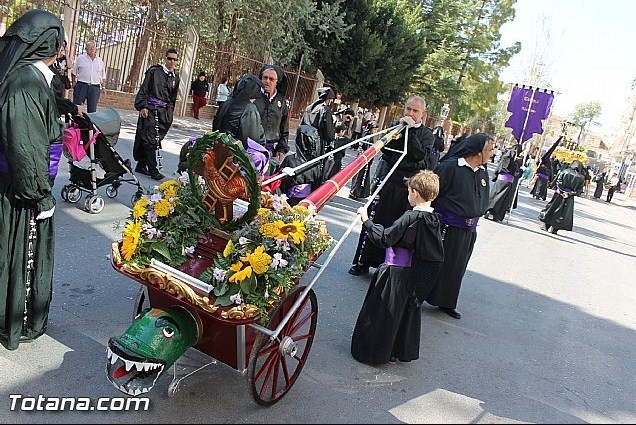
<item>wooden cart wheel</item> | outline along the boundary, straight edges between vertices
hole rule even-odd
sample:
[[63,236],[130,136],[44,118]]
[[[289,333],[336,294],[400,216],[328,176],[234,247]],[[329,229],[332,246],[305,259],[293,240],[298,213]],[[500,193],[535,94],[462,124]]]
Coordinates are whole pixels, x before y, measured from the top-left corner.
[[[300,306],[292,316],[275,340],[271,340],[269,336],[263,333],[259,333],[256,338],[251,352],[248,367],[248,380],[251,390],[252,399],[261,406],[269,406],[279,401],[290,389],[298,377],[306,361],[313,342],[317,320],[318,305],[314,291],[310,290]],[[271,315],[267,328],[272,330],[276,328],[299,297],[305,286],[295,286],[279,303]]]
[[142,313],[146,310],[151,308],[149,296],[147,288],[145,285],[141,285],[135,300],[132,317],[133,321]]

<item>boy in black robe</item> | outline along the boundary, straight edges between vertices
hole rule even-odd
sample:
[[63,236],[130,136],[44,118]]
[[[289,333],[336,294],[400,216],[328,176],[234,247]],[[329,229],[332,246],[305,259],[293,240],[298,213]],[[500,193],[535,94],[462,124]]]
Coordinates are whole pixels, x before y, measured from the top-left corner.
[[407,211],[388,228],[369,220],[366,208],[362,207],[358,210],[370,242],[385,250],[385,261],[374,274],[357,320],[352,338],[351,349],[352,356],[358,361],[373,365],[378,364],[393,363],[397,360],[404,362],[419,359],[421,317],[418,303],[427,296],[439,273],[444,257],[440,219],[430,206],[439,189],[439,179],[432,171],[424,170],[407,179],[408,191],[407,200],[414,209]]

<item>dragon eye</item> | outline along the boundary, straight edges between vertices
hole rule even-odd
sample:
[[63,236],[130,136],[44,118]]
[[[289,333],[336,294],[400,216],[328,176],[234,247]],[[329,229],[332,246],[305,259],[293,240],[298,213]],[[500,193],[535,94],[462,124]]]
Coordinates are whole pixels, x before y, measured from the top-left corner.
[[162,333],[165,338],[171,338],[174,336],[175,332],[176,331],[172,328],[168,327],[162,329]]

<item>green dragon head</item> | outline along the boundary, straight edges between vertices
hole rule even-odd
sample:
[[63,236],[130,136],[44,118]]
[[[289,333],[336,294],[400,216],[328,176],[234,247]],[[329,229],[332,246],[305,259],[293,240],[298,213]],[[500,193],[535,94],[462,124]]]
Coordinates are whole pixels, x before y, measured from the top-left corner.
[[129,395],[135,396],[147,392],[154,386],[157,379],[166,370],[190,347],[194,346],[200,337],[201,325],[197,317],[184,308],[177,306],[162,309],[153,308],[138,316],[121,337],[113,337],[109,339],[107,354],[107,376],[116,388]]

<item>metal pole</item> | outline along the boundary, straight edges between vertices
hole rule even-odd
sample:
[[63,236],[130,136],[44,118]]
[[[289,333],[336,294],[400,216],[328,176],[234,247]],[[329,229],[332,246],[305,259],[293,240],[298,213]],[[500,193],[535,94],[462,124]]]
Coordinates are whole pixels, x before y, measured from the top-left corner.
[[292,96],[290,104],[290,109],[292,112],[294,107],[295,101],[295,99],[297,91],[302,67],[302,63],[304,58],[304,53],[302,53],[300,58],[299,65],[297,72],[296,82],[294,86],[294,90]]

